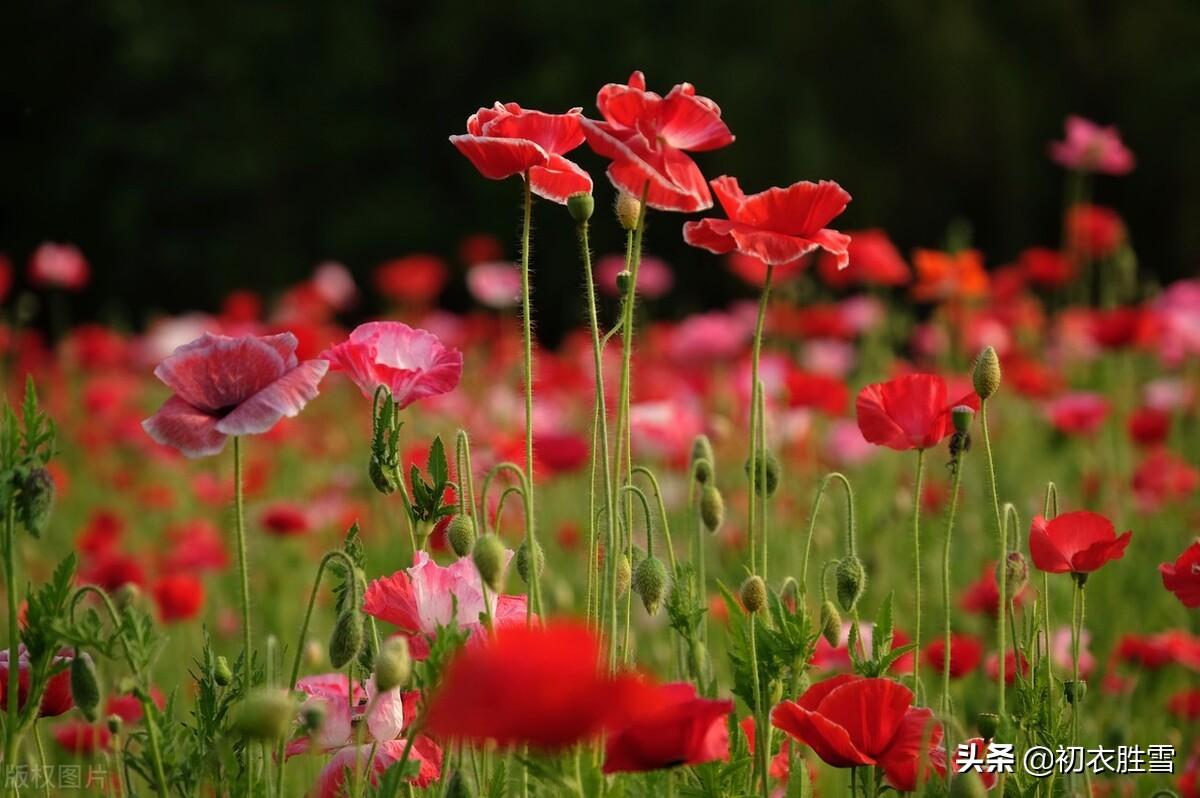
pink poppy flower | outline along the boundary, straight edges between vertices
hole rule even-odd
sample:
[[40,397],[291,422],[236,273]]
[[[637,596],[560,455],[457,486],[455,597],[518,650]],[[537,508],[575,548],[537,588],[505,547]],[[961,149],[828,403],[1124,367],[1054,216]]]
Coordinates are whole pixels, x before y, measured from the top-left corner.
[[198,339],[178,348],[155,368],[154,375],[175,392],[153,416],[141,423],[147,434],[158,443],[174,447],[188,457],[212,455],[222,450],[228,436],[264,433],[285,417],[293,417],[318,394],[318,386],[329,365],[325,360],[298,361],[296,356],[297,338],[290,333],[258,337],[246,336],[235,338],[205,333]]
[[[447,566],[440,566],[424,551],[416,553],[412,567],[372,581],[365,592],[363,609],[366,614],[392,624],[410,634],[415,656],[422,656],[426,649],[424,636],[435,634],[438,628],[456,622],[459,628],[470,631],[472,639],[483,637],[480,616],[485,610],[483,587],[478,572],[470,558],[462,558]],[[526,623],[526,596],[500,595],[488,591],[486,608],[490,610],[495,627]],[[505,566],[514,554],[507,550],[505,557]]]
[[[670,292],[674,284],[674,276],[669,266],[660,258],[649,255],[643,255],[638,268],[637,293],[641,298],[656,299]],[[596,279],[599,289],[607,295],[617,297],[621,296],[617,286],[617,276],[625,267],[624,255],[611,254],[600,258],[596,266]]]
[[1060,432],[1067,435],[1089,436],[1098,431],[1108,416],[1109,404],[1101,395],[1090,392],[1077,392],[1062,396],[1050,401],[1046,407],[1046,412],[1051,424]]
[[354,329],[347,340],[325,351],[321,356],[337,370],[344,371],[366,397],[372,398],[380,385],[387,387],[398,407],[403,409],[415,401],[449,392],[457,386],[462,372],[462,354],[459,350],[447,347],[434,335],[426,331],[412,328],[400,322],[383,321],[363,324]]
[[344,265],[335,261],[327,261],[319,264],[316,268],[311,281],[315,293],[333,309],[337,311],[344,311],[353,304],[358,294],[358,290],[352,275]]
[[520,302],[522,291],[521,273],[516,263],[502,261],[475,264],[469,269],[466,276],[467,287],[473,298],[481,304],[494,309],[505,309],[514,307]]
[[467,134],[451,136],[450,141],[486,178],[496,180],[528,172],[532,193],[563,205],[572,194],[592,192],[592,181],[589,175],[577,165],[562,156],[583,143],[584,136],[581,124],[581,109],[575,108],[564,114],[550,114],[522,108],[515,102],[504,103],[496,102],[492,108],[481,108],[467,120]]
[[[296,738],[287,748],[288,757],[313,750],[334,754],[319,776],[315,794],[321,796],[341,796],[348,768],[365,766],[374,748],[374,758],[367,779],[373,785],[386,769],[401,758],[408,741],[400,738],[405,729],[404,696],[399,688],[378,692],[371,676],[364,685],[354,683],[353,693],[347,690],[347,678],[341,674],[332,673],[302,678],[297,683],[296,688],[307,696],[301,711],[317,705],[324,710],[325,720],[315,736]],[[441,749],[426,738],[417,738],[409,754],[411,760],[419,764],[419,770],[412,782],[419,787],[427,786],[440,776],[442,757]],[[356,745],[356,725],[365,724],[366,734],[362,745]]]
[[671,328],[666,348],[669,359],[680,365],[710,366],[714,363],[732,360],[743,351],[753,332],[753,322],[748,322],[737,314],[721,311],[713,311],[689,316]]
[[74,291],[82,290],[88,283],[90,276],[90,266],[79,248],[71,244],[61,244],[53,242],[45,242],[34,251],[30,258],[28,269],[30,281],[34,286],[58,288]]
[[1065,120],[1065,139],[1050,143],[1050,155],[1055,162],[1067,168],[1082,171],[1103,173],[1118,176],[1127,174],[1134,168],[1135,160],[1133,153],[1124,145],[1115,126],[1104,127],[1080,116],[1072,115]]

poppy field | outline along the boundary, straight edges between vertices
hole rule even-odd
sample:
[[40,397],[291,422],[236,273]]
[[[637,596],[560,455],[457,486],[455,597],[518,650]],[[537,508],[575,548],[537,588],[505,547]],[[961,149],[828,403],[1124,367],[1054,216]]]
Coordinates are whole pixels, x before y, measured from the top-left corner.
[[[142,328],[72,320],[67,300],[106,266],[68,242],[0,256],[0,337],[6,404],[0,423],[4,633],[0,660],[3,796],[580,796],[966,796],[1200,796],[1200,504],[1200,278],[1160,284],[1138,263],[1135,230],[1097,196],[1138,167],[1118,129],[1072,115],[1027,157],[1061,166],[1064,199],[1058,240],[1028,241],[1010,263],[974,248],[965,233],[904,253],[884,228],[845,229],[838,219],[860,191],[830,175],[777,175],[774,187],[709,173],[708,152],[749,145],[717,103],[689,83],[658,87],[638,71],[561,114],[501,101],[472,113],[436,158],[511,189],[512,240],[466,231],[454,256],[413,252],[378,265],[364,281],[331,260],[270,296],[230,285],[221,306],[162,316]],[[687,278],[654,252],[680,240],[741,280],[751,297],[666,318],[655,310]],[[532,271],[575,268],[585,313],[556,347],[538,340],[537,309],[568,300],[530,288]],[[622,236],[623,252],[595,252],[591,231],[602,226]],[[540,231],[572,230],[575,250],[543,251]],[[451,311],[441,299],[452,282],[465,286],[472,305]],[[367,295],[387,313],[361,313]]]

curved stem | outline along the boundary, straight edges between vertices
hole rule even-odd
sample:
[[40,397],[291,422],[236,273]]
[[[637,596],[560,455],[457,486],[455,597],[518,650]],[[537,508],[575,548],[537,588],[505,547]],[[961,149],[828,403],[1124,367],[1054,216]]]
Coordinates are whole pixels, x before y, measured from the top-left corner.
[[810,515],[810,520],[802,559],[800,589],[802,598],[807,596],[807,574],[813,535],[824,492],[830,483],[836,479],[842,483],[845,491],[847,510],[847,546],[849,554],[856,554],[856,537],[854,499],[852,487],[847,477],[839,472],[831,472],[822,479],[815,497]]
[[[917,459],[915,489],[913,500],[913,517],[912,526],[914,554],[914,593],[915,609],[914,640],[919,647],[921,643],[921,558],[920,535],[920,514],[922,499],[924,462],[925,450],[919,448]],[[913,669],[914,691],[920,701],[920,655],[913,658]]]
[[646,539],[646,553],[647,557],[653,556],[653,521],[648,499],[643,491],[637,486],[630,484],[625,484],[620,489],[622,493],[630,493],[636,495],[643,507]]
[[672,575],[676,573],[677,563],[670,532],[669,521],[659,482],[655,474],[647,466],[640,465],[633,468],[633,475],[643,475],[651,482],[657,502],[664,539],[664,544],[668,554],[668,559]]
[[[980,400],[980,423],[984,444],[992,500],[999,540],[999,561],[1002,568],[1007,558],[1008,545],[1005,525],[1001,513],[994,463],[987,418],[987,400]],[[1006,709],[1005,695],[1006,681],[1006,654],[1007,644],[1006,618],[1003,608],[1007,606],[1008,599],[1006,579],[998,579],[999,605],[1000,610],[997,617],[998,680],[998,703],[997,714],[1003,719]]]

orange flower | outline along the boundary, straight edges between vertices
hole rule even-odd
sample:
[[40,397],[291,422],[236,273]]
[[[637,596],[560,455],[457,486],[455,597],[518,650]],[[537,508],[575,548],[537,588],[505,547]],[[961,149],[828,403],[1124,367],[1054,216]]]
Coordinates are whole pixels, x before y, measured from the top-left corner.
[[964,299],[981,297],[987,292],[989,282],[987,273],[984,268],[982,254],[977,250],[965,250],[954,253],[922,249],[914,251],[913,262],[918,277],[913,289],[913,296],[919,301],[937,302],[952,299]]

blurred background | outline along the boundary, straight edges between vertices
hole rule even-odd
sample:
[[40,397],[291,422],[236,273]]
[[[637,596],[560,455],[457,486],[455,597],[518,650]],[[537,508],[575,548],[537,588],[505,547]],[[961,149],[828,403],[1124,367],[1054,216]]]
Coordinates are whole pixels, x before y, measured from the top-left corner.
[[[371,314],[370,272],[383,261],[420,250],[444,256],[459,269],[443,300],[452,307],[468,304],[456,250],[465,234],[497,235],[515,259],[520,189],[517,181],[487,182],[446,141],[476,108],[501,98],[551,112],[578,106],[593,115],[596,89],[641,68],[659,93],[684,80],[717,101],[738,142],[697,159],[706,175],[736,174],[748,191],[802,179],[836,178],[855,197],[839,228],[886,227],[903,252],[968,234],[994,267],[1029,245],[1058,243],[1065,174],[1045,157],[1068,112],[1117,125],[1139,162],[1130,177],[1098,181],[1095,199],[1125,216],[1144,272],[1164,281],[1198,271],[1200,250],[1200,4],[1189,0],[960,2],[782,2],[736,5],[632,2],[487,4],[266,2],[209,4],[98,0],[9,4],[0,75],[0,248],[19,269],[41,240],[74,242],[92,263],[93,281],[73,302],[72,314],[137,326],[153,313],[216,309],[230,289],[251,288],[270,296],[329,258],[343,262],[368,289],[361,315]],[[577,254],[565,209],[541,202],[535,210],[535,299],[539,333],[550,343],[581,318]],[[670,317],[750,293],[709,254],[682,245],[678,215],[652,215],[646,249],[667,259],[677,274],[677,289],[657,310]],[[573,157],[596,178],[598,205],[612,200],[602,161],[583,148]],[[620,249],[621,232],[605,213],[597,216],[593,242],[599,253]]]

